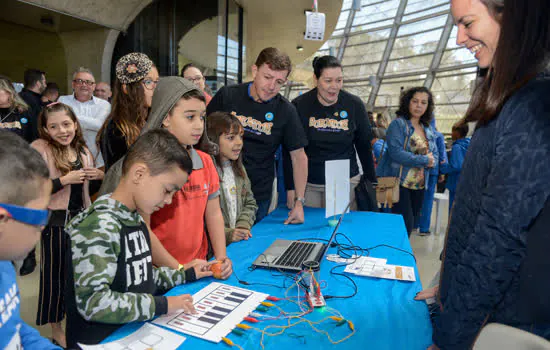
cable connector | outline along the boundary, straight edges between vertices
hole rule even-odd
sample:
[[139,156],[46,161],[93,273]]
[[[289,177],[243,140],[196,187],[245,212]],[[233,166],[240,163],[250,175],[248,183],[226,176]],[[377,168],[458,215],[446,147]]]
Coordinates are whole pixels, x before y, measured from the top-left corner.
[[221,338],[223,342],[232,347],[233,346],[235,345],[231,340],[225,337],[223,337]]
[[265,299],[276,302],[281,300],[282,299],[273,296],[269,296]]
[[274,304],[267,302],[264,301],[260,303],[262,305],[268,307],[273,307],[274,305]]
[[244,317],[244,320],[251,323],[257,323],[260,321],[252,317]]
[[242,329],[247,330],[251,329],[251,326],[244,324],[237,324],[236,327]]
[[238,329],[233,329],[231,332],[236,335],[239,336],[243,336],[244,334],[244,332],[242,330]]
[[353,331],[355,331],[355,327],[353,323],[352,322],[348,320],[348,324],[349,328]]

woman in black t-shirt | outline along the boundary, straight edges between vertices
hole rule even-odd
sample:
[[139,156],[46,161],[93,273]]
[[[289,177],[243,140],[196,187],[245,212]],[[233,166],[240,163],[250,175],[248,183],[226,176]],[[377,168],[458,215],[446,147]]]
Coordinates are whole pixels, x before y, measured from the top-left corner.
[[[350,194],[351,208],[356,210],[354,191],[359,182],[360,174],[357,158],[357,153],[361,162],[363,171],[368,179],[374,183],[376,179],[371,147],[372,131],[370,126],[366,109],[360,98],[343,90],[343,72],[342,65],[336,57],[330,56],[316,57],[313,62],[314,78],[317,87],[293,100],[308,139],[308,145],[305,149],[308,159],[308,181],[305,194],[306,206],[315,207],[325,207],[325,161],[350,159]],[[290,162],[285,161],[285,178],[292,173]],[[289,198],[295,198],[290,182],[286,181]]]

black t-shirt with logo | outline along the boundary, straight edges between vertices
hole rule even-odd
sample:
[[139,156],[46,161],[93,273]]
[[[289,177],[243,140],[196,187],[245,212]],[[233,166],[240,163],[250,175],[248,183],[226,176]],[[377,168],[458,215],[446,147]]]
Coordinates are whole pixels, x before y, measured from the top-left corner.
[[244,129],[243,161],[252,185],[252,190],[257,201],[270,200],[274,176],[274,157],[278,147],[282,144],[289,152],[307,146],[307,140],[295,108],[288,100],[279,94],[267,102],[263,103],[254,101],[250,96],[249,87],[251,83],[239,84],[241,85],[226,86],[219,90],[207,107],[207,114],[217,111],[223,111],[231,113],[239,118]]
[[[317,90],[316,88],[292,100],[298,112],[303,127],[306,132],[308,144],[305,150],[308,157],[308,182],[315,184],[325,184],[325,161],[350,159],[350,177],[356,176],[359,172],[356,156],[356,149],[359,156],[364,173],[370,181],[376,181],[371,143],[372,133],[366,109],[360,98],[345,91],[341,90],[336,103],[330,106],[322,106],[317,97]],[[292,164],[285,164],[285,175],[293,173],[288,169]]]

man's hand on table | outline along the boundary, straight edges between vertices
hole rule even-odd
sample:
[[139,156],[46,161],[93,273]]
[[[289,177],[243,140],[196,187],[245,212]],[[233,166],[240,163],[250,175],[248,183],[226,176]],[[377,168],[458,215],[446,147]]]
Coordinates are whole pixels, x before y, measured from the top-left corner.
[[295,190],[288,190],[287,193],[287,200],[286,204],[288,209],[291,210],[294,208],[295,204],[295,199],[296,195],[295,194]]
[[285,224],[300,224],[304,223],[304,215],[303,206],[301,202],[300,201],[296,201],[296,202],[293,209],[289,212],[287,221],[286,219],[284,223]]

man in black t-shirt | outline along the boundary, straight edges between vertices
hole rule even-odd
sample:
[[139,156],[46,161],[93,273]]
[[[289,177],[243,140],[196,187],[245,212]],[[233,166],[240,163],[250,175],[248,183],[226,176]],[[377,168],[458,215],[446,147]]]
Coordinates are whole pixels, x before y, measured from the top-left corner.
[[281,143],[290,152],[293,168],[294,185],[296,189],[295,205],[284,224],[295,224],[304,222],[303,205],[305,201],[304,195],[308,174],[308,161],[304,149],[307,144],[307,140],[295,108],[289,101],[279,94],[280,89],[285,83],[292,68],[289,56],[274,48],[266,48],[259,55],[255,63],[252,67],[253,81],[245,84],[223,87],[213,98],[207,108],[207,114],[217,111],[223,111],[233,113],[241,122],[245,132],[244,136],[243,159],[245,167],[252,184],[252,190],[258,204],[257,223],[267,215],[270,203],[275,172],[274,163],[275,152]]

